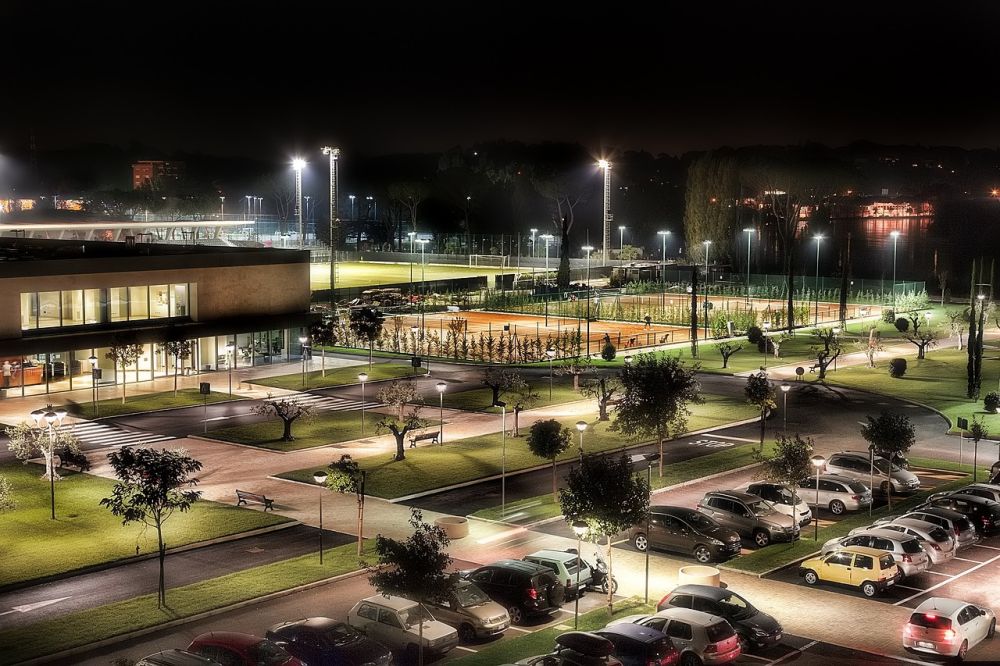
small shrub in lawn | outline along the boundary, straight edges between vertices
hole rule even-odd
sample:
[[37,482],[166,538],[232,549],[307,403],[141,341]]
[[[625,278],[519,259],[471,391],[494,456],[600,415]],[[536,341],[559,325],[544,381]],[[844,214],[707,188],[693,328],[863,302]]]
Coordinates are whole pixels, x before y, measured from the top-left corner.
[[900,318],[895,319],[894,325],[897,331],[905,333],[909,329],[910,323],[908,319],[903,317],[898,317]]
[[995,413],[1000,405],[1000,393],[994,392],[989,392],[984,398],[984,410],[991,413]]
[[760,344],[764,337],[762,329],[756,325],[752,325],[747,330],[747,339],[752,344],[758,345],[758,349],[760,349]]
[[889,364],[889,372],[892,377],[897,378],[902,378],[905,374],[907,367],[907,361],[902,358],[893,358]]
[[882,321],[886,323],[894,323],[896,318],[894,310],[886,308],[882,312]]
[[610,341],[606,341],[603,347],[601,352],[601,356],[604,360],[609,362],[614,360],[616,356],[616,348]]

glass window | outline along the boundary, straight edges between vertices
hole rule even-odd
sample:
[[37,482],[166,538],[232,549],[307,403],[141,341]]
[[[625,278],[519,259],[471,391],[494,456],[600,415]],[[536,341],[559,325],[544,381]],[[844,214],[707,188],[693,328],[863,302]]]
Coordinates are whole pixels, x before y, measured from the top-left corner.
[[145,286],[128,287],[129,299],[129,320],[149,319],[149,289]]
[[706,633],[710,642],[715,643],[731,638],[735,635],[734,629],[732,627],[728,622],[723,621],[706,627]]
[[127,288],[123,287],[113,287],[108,290],[109,294],[109,315],[112,322],[124,321],[128,319],[128,295]]
[[358,611],[358,616],[371,620],[377,620],[377,616],[378,612],[376,608],[368,604],[362,604]]
[[21,293],[21,326],[22,330],[37,329],[37,317],[38,301],[36,292]]
[[170,305],[170,316],[177,317],[186,316],[190,316],[188,305],[188,284],[172,284],[169,289]]
[[84,323],[89,324],[101,323],[102,319],[102,290],[98,289],[87,289],[83,291]]
[[688,624],[680,621],[672,620],[669,624],[665,633],[672,638],[675,638],[683,640],[692,640],[692,635],[691,626]]
[[60,292],[56,291],[38,292],[38,328],[56,327],[60,326]]
[[84,324],[83,301],[83,290],[62,291],[62,326],[73,326]]
[[679,594],[681,595],[673,595],[668,602],[670,606],[682,608],[692,608],[692,595]]
[[852,554],[845,552],[835,552],[828,557],[825,561],[828,564],[834,565],[851,566]]
[[168,285],[153,285],[149,287],[149,296],[150,318],[164,318],[169,317],[169,301],[168,294],[169,290]]
[[855,560],[855,567],[859,569],[874,570],[874,561],[872,557],[865,555],[861,554],[857,554]]
[[383,624],[396,628],[403,628],[395,612],[385,609],[379,609],[379,617],[378,621]]

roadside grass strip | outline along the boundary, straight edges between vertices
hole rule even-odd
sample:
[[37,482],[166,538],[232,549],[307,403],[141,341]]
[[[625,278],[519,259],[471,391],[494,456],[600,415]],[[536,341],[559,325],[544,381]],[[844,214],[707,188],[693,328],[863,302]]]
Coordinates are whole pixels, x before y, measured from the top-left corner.
[[[288,442],[282,441],[283,424],[279,419],[209,430],[209,438],[216,439],[277,451],[293,451],[354,440],[360,437],[361,430],[361,410],[321,412],[307,419],[297,419],[292,426],[293,441]],[[369,435],[374,435],[376,423],[382,415],[366,410],[364,432]]]
[[[572,378],[565,376],[555,376],[552,382],[552,399],[549,398],[549,382],[548,377],[531,377],[527,381],[540,398],[530,406],[536,408],[588,399],[582,393],[572,388]],[[500,414],[501,409],[492,405],[492,390],[486,387],[451,393],[444,393],[444,407],[469,411],[477,411]],[[428,407],[434,406],[433,400],[428,398]]]
[[[91,401],[67,405],[67,409],[71,415],[86,419],[92,419],[98,416],[102,418],[154,411],[204,405],[206,397],[196,388],[179,389],[176,396],[170,391],[155,393],[129,395],[128,391],[134,388],[130,382],[126,389],[126,402],[122,405],[121,396],[121,388],[117,386],[99,388],[101,395],[115,394],[117,398],[107,398],[98,400],[96,414]],[[224,392],[212,391],[207,397],[208,404],[244,399]]]
[[[324,564],[320,565],[317,553],[310,554],[167,590],[167,608],[157,609],[155,593],[90,609],[0,632],[0,665],[14,664],[174,621],[357,570],[361,568],[357,554],[357,544],[352,542],[324,551]],[[374,556],[374,545],[366,544],[365,555]]]
[[[10,481],[17,503],[16,509],[0,513],[0,552],[2,559],[0,570],[0,586],[24,582],[129,558],[157,551],[156,533],[139,525],[122,526],[121,520],[99,504],[100,499],[111,495],[114,482],[104,478],[62,470],[63,479],[56,482],[56,520],[50,520],[50,484],[42,477],[43,465],[7,463],[0,466],[0,473]],[[172,516],[165,524],[165,542],[173,548],[291,521],[286,517],[205,500],[196,502],[189,512]]]
[[[366,363],[345,367],[331,368],[327,369],[324,377],[321,369],[305,373],[305,382],[303,386],[303,373],[297,373],[252,379],[250,383],[257,385],[296,391],[309,389],[359,384],[358,375],[363,372],[369,375],[367,382],[407,377],[426,374],[427,368],[413,368],[408,365],[384,363],[373,365],[370,371]],[[317,361],[318,352],[314,352],[313,363]]]

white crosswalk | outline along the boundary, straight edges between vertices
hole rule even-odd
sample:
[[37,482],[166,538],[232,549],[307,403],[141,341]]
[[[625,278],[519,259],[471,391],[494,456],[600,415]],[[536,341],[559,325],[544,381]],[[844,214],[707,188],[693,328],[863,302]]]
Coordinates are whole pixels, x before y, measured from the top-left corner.
[[[362,406],[362,401],[358,400],[304,393],[284,397],[283,399],[310,407],[314,411],[337,411],[360,410]],[[383,406],[381,403],[366,400],[364,403],[365,409]]]
[[161,442],[176,439],[172,436],[145,432],[137,432],[123,429],[110,425],[98,422],[91,422],[80,422],[72,425],[71,432],[79,439],[82,444],[95,446],[110,447],[116,447],[133,444]]

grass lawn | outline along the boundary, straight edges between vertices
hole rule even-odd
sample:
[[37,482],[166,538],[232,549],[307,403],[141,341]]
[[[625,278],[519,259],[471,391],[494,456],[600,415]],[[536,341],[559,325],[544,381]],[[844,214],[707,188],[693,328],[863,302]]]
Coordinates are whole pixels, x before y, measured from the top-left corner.
[[[553,627],[525,635],[516,634],[516,638],[501,641],[479,648],[477,653],[449,662],[463,666],[495,666],[499,664],[512,664],[527,657],[550,653],[555,643],[555,638],[568,630]],[[654,604],[644,604],[639,598],[631,598],[615,603],[613,616],[609,617],[606,607],[595,609],[579,616],[579,631],[591,631],[601,629],[613,619],[635,614],[651,614],[656,612]],[[566,618],[563,624],[572,625],[572,618]]]
[[[398,263],[372,262],[337,262],[337,287],[341,288],[403,283],[411,282],[411,263],[402,261]],[[492,276],[502,272],[511,273],[516,269],[502,269],[491,267],[473,267],[458,265],[432,264],[423,265],[423,277],[427,280],[434,280],[481,276]],[[316,290],[329,288],[329,263],[315,263],[311,265],[310,277],[311,289]],[[421,281],[421,267],[418,253],[412,266],[412,280],[416,283]],[[410,255],[400,255],[406,259]]]
[[[56,483],[56,520],[50,520],[49,483],[41,478],[43,466],[33,464],[23,465],[17,462],[0,465],[0,472],[10,480],[17,504],[16,509],[0,513],[0,554],[4,562],[0,570],[0,586],[135,556],[137,545],[141,554],[156,552],[156,530],[144,529],[142,525],[121,526],[121,520],[99,505],[101,499],[111,494],[114,481],[86,474],[65,473],[64,479]],[[174,515],[165,524],[165,540],[170,548],[289,521],[285,517],[208,501],[198,501],[188,513]]]
[[[196,388],[179,389],[175,397],[173,391],[157,393],[130,395],[126,392],[126,402],[122,405],[120,387],[113,390],[118,397],[99,400],[97,404],[97,415],[101,417],[116,416],[150,411],[204,405],[205,397]],[[88,401],[72,405],[67,405],[67,409],[72,415],[92,420],[95,416],[92,402]],[[232,396],[225,392],[212,391],[207,397],[209,404],[231,400],[242,400],[243,398]]]
[[[586,399],[580,392],[572,390],[572,376],[553,376],[552,388],[552,398],[549,400],[549,383],[548,378],[532,378],[531,386],[540,397],[532,406],[534,408]],[[454,393],[444,393],[444,407],[472,411],[481,411],[500,414],[500,408],[491,406],[492,396],[491,389],[485,387]],[[428,398],[427,405],[433,406],[433,398]]]
[[[662,477],[658,476],[655,465],[650,479],[653,490],[694,479],[699,479],[714,474],[753,464],[752,451],[756,449],[757,444],[746,444],[692,459],[664,465],[664,473]],[[550,493],[508,503],[503,515],[499,506],[480,510],[472,514],[473,517],[524,524],[561,515],[559,503]],[[773,450],[774,442],[765,442],[765,450],[769,455]]]
[[142,629],[308,583],[357,570],[359,566],[356,542],[324,550],[324,565],[320,565],[315,553],[254,568],[189,585],[167,590],[167,608],[157,609],[155,594],[135,598],[0,632],[0,665],[13,664]]
[[[262,422],[210,430],[209,436],[216,439],[280,451],[292,451],[326,445],[333,443],[353,440],[361,437],[361,410],[320,412],[314,417],[307,420],[298,419],[292,425],[293,442],[282,442],[283,424],[279,419]],[[381,415],[366,410],[364,432],[370,435],[375,433],[375,425]]]
[[[366,485],[368,494],[389,499],[499,474],[501,470],[501,435],[497,433],[463,439],[437,446],[429,444],[406,450],[406,460],[395,462],[387,456],[361,458],[357,461],[368,473]],[[753,408],[743,402],[715,395],[705,395],[705,404],[693,406],[693,414],[689,421],[689,430],[698,430],[754,416]],[[506,470],[512,473],[547,462],[531,454],[526,445],[526,433],[530,424],[521,420],[522,438],[507,438],[506,455]],[[628,444],[619,434],[609,431],[610,423],[593,420],[584,437],[584,447],[587,452],[608,451],[619,449]],[[560,420],[573,431],[573,444],[558,460],[568,460],[578,456],[578,438],[574,425],[579,418],[568,417]],[[313,467],[280,474],[282,478],[312,483]],[[513,423],[508,416],[508,428]]]
[[300,390],[352,384],[359,384],[358,375],[363,372],[369,375],[368,382],[405,377],[426,373],[426,368],[417,368],[415,374],[413,368],[408,365],[383,363],[374,365],[370,371],[367,364],[328,369],[324,378],[321,371],[313,371],[306,374],[304,387],[301,373],[297,373],[260,378],[252,380],[253,384],[289,390]]

